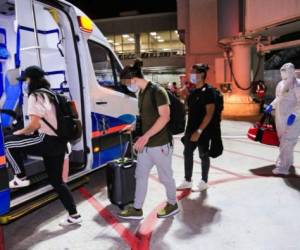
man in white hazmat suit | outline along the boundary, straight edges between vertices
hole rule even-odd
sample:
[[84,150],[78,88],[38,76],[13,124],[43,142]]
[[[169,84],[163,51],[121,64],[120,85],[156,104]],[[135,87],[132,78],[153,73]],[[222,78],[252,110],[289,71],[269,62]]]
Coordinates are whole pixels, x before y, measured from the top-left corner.
[[276,124],[277,132],[280,142],[280,153],[278,158],[276,162],[276,167],[273,171],[274,174],[279,175],[289,175],[289,169],[293,164],[293,152],[298,140],[300,133],[300,79],[296,79],[295,68],[292,63],[287,63],[282,66],[280,70],[282,81],[279,82],[276,89],[276,97],[274,100],[265,110],[266,113],[271,113],[272,109],[275,108],[275,120]]

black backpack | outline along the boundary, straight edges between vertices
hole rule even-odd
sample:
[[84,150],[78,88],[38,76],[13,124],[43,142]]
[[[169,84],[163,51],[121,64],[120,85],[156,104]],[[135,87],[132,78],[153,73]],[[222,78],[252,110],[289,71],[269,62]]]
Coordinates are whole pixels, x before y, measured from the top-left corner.
[[78,118],[78,114],[75,105],[74,101],[70,101],[63,95],[59,94],[47,89],[40,89],[34,92],[37,93],[43,93],[47,94],[54,104],[55,105],[57,122],[57,129],[54,128],[46,119],[42,118],[42,119],[56,134],[63,142],[70,142],[74,141],[78,139],[82,136],[82,126],[81,122]]
[[[171,91],[167,90],[166,89],[170,102],[170,120],[168,124],[168,126],[169,130],[172,135],[176,135],[184,132],[185,131],[186,117],[185,106]],[[152,87],[151,94],[152,102],[155,106],[156,109],[157,107],[155,95],[155,91],[159,90],[158,89],[158,86],[156,84],[152,84],[151,89]]]

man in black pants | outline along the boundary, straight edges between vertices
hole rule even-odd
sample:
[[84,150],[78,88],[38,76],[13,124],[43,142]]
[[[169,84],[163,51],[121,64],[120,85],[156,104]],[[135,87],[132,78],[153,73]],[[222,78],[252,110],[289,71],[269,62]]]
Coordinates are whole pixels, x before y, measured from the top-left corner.
[[[215,107],[215,97],[214,90],[205,82],[207,74],[208,66],[201,64],[197,64],[193,66],[190,78],[191,83],[195,85],[196,88],[191,91],[188,97],[187,102],[189,111],[188,114],[188,122],[184,137],[181,139],[184,144],[184,155],[185,175],[185,179],[177,188],[178,190],[190,188],[194,191],[202,191],[207,189],[208,174],[210,166],[210,162],[208,148],[213,126],[212,126]],[[193,186],[192,182],[193,164],[193,153],[198,146],[199,155],[201,159],[202,173],[202,179],[197,186]]]

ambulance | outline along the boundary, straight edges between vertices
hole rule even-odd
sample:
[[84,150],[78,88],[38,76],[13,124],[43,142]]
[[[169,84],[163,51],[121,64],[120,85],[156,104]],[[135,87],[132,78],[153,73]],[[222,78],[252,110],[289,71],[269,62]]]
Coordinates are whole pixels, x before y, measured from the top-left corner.
[[69,179],[70,186],[78,180],[82,180],[89,173],[120,157],[124,152],[125,142],[119,139],[119,133],[127,124],[132,122],[138,111],[136,98],[127,88],[120,84],[119,76],[122,66],[118,58],[101,32],[91,20],[80,10],[66,1],[60,0],[0,0],[0,109],[1,113],[0,146],[0,223],[6,223],[34,208],[38,207],[55,198],[56,194],[51,193],[52,188],[48,183],[42,158],[29,156],[25,160],[26,175],[32,184],[28,187],[10,191],[8,183],[12,176],[12,171],[6,162],[3,138],[18,127],[22,127],[28,122],[27,107],[27,97],[23,82],[15,80],[27,66],[38,65],[44,70],[53,90],[66,96],[71,100],[75,101],[83,126],[83,136],[71,145],[71,153],[69,157],[70,174]]

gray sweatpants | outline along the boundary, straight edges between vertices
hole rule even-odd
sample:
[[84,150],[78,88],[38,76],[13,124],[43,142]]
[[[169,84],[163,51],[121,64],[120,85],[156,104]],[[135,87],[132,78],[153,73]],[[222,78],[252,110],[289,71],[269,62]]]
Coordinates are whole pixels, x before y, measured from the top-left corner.
[[137,160],[137,166],[135,175],[136,179],[136,186],[134,207],[138,209],[142,208],[146,195],[148,187],[148,180],[150,172],[153,166],[156,165],[160,182],[165,186],[167,197],[168,203],[175,205],[176,201],[176,190],[175,181],[173,177],[172,164],[172,158],[173,148],[168,144],[165,145],[156,147],[145,147],[141,153],[138,153]]

